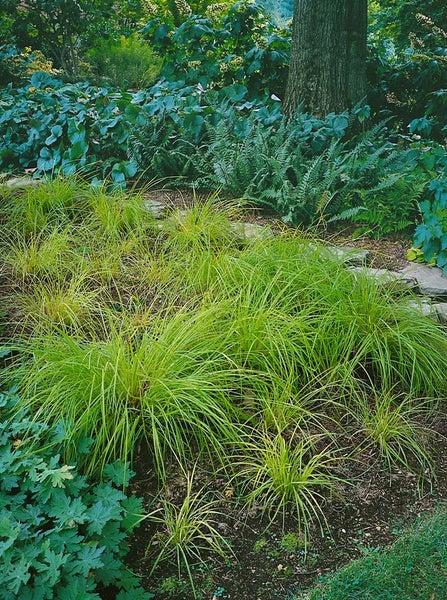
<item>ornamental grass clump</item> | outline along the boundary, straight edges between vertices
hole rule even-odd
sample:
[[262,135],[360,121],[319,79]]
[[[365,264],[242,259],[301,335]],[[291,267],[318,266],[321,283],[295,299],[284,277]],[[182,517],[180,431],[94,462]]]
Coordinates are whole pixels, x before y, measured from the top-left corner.
[[[147,516],[149,521],[161,525],[160,531],[155,535],[154,544],[149,545],[146,552],[146,556],[155,556],[149,573],[154,574],[160,563],[167,561],[173,561],[177,565],[179,577],[183,566],[186,569],[194,597],[197,597],[193,576],[192,567],[203,560],[204,553],[214,553],[224,558],[232,555],[232,551],[228,542],[219,531],[219,524],[224,516],[218,509],[218,500],[208,499],[206,490],[202,488],[197,491],[193,489],[195,469],[185,475],[186,485],[184,496],[180,503],[176,503],[168,499],[167,495],[161,495],[159,500],[160,508]],[[159,548],[158,552],[154,555],[153,548]]]
[[149,209],[145,206],[143,198],[135,193],[130,195],[118,190],[112,193],[103,188],[92,188],[86,195],[87,212],[86,217],[86,224],[90,232],[95,238],[102,237],[108,240],[119,241],[127,237],[137,238],[151,229],[155,229],[155,219]]
[[36,233],[26,236],[19,232],[9,236],[4,247],[6,254],[4,258],[5,262],[13,268],[14,273],[18,275],[24,280],[31,277],[56,277],[62,275],[68,271],[72,251],[71,247],[72,241],[71,233],[68,228],[62,230],[56,227],[48,230],[44,229]]
[[25,188],[21,188],[10,194],[3,211],[7,218],[8,226],[28,234],[37,233],[49,227],[66,226],[73,218],[83,214],[86,208],[85,199],[87,185],[74,178],[54,178]]
[[171,252],[188,252],[194,254],[210,249],[225,249],[237,246],[241,241],[230,221],[240,216],[241,210],[231,203],[217,203],[215,196],[211,196],[208,200],[201,204],[197,203],[191,208],[186,210],[175,209],[163,224],[162,229],[167,235],[166,244]]
[[35,282],[27,288],[27,291],[22,293],[17,297],[18,305],[23,313],[25,325],[33,324],[36,332],[40,330],[59,328],[63,329],[67,327],[73,329],[78,329],[82,326],[87,328],[92,325],[93,316],[99,309],[97,302],[98,292],[87,287],[85,278],[74,275],[71,279],[56,279],[48,281]]
[[433,444],[437,434],[427,426],[428,417],[433,413],[433,402],[421,399],[415,399],[406,395],[397,396],[390,392],[382,393],[374,391],[370,394],[359,397],[352,414],[357,421],[365,437],[365,444],[375,446],[389,469],[402,467],[406,470],[421,475],[434,475],[434,459],[427,440],[431,439]]
[[22,391],[21,404],[30,409],[35,417],[49,423],[64,418],[70,423],[67,442],[68,457],[76,455],[77,442],[83,434],[93,438],[92,448],[84,466],[89,471],[100,471],[105,462],[132,455],[136,442],[144,437],[152,448],[158,474],[163,475],[167,456],[174,454],[183,461],[193,453],[204,451],[211,455],[222,455],[226,444],[237,438],[240,410],[230,397],[239,388],[240,373],[224,354],[221,340],[215,327],[214,311],[205,309],[191,314],[184,310],[166,319],[160,318],[153,323],[151,330],[132,336],[132,331],[113,328],[103,341],[87,341],[83,336],[64,333],[35,336],[20,349],[23,355],[22,362],[14,370]]
[[[325,250],[294,236],[283,235],[279,238],[254,242],[226,260],[217,262],[209,294],[228,303],[227,327],[233,334],[228,352],[237,363],[243,360],[252,367],[287,372],[295,381],[295,392],[314,381],[338,382],[350,394],[353,387],[361,390],[372,385],[381,390],[390,390],[397,386],[410,395],[438,398],[447,395],[447,379],[442,371],[447,352],[447,338],[443,329],[431,319],[423,316],[415,309],[408,306],[408,298],[396,289],[381,286],[365,275],[351,272]],[[343,400],[349,405],[349,396]]]
[[354,278],[350,291],[344,290],[344,309],[332,312],[332,322],[338,328],[348,327],[355,333],[355,344],[352,354],[347,356],[357,378],[382,391],[390,391],[397,387],[410,395],[437,398],[445,397],[447,390],[447,381],[443,367],[447,351],[447,337],[444,330],[432,319],[421,315],[417,308],[409,306],[408,299],[400,293],[377,285],[367,274]]
[[[205,453],[216,468],[230,466],[235,448],[242,448],[249,441],[284,454],[277,431],[289,442],[290,432],[308,422],[307,435],[322,435],[331,449],[339,438],[354,440],[350,420],[367,440],[375,440],[388,463],[403,465],[398,456],[424,470],[426,462],[419,430],[412,424],[426,420],[447,395],[447,382],[443,370],[447,355],[447,338],[443,327],[408,306],[408,294],[347,269],[333,252],[295,232],[249,239],[230,221],[239,211],[226,204],[222,212],[211,199],[201,206],[173,213],[157,228],[141,197],[129,199],[124,193],[80,186],[72,195],[79,200],[78,210],[48,212],[69,216],[69,225],[56,225],[18,236],[25,258],[17,259],[16,276],[7,307],[13,306],[17,285],[23,285],[18,304],[22,315],[9,308],[7,319],[25,325],[30,338],[15,342],[9,370],[20,386],[22,405],[48,424],[67,418],[66,456],[75,458],[78,440],[84,435],[94,439],[90,455],[83,458],[87,472],[100,472],[105,462],[133,455],[138,441],[148,442],[157,474],[164,479],[169,456],[186,463]],[[414,418],[406,412],[407,400],[398,413],[402,434],[393,439],[379,433],[375,421],[385,420],[385,406],[370,399],[391,397],[390,418],[396,414],[396,398],[426,398]],[[296,436],[286,459],[293,462],[299,446]],[[414,433],[423,450],[419,453],[410,441]],[[25,249],[30,247],[29,267]],[[4,255],[11,261],[11,249]]]
[[309,434],[297,427],[290,431],[277,431],[273,434],[262,430],[254,431],[243,447],[241,452],[233,461],[236,473],[233,479],[241,485],[241,492],[249,506],[258,508],[269,516],[272,523],[281,512],[284,521],[286,510],[291,509],[295,514],[300,535],[302,533],[307,544],[311,523],[316,520],[322,528],[325,522],[323,508],[324,504],[335,492],[342,480],[334,468],[341,463],[340,450],[323,434]]

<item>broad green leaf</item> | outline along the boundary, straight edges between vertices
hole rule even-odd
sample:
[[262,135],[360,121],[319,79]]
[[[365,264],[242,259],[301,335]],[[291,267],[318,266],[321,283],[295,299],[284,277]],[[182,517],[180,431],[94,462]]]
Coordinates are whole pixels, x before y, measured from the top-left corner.
[[96,534],[101,535],[104,527],[110,520],[120,520],[122,511],[119,505],[114,504],[112,505],[105,505],[102,501],[98,501],[88,509],[87,514],[89,521],[87,527],[88,534],[93,537]]
[[42,470],[36,471],[30,475],[33,481],[42,482],[48,479],[50,483],[53,487],[58,487],[62,488],[65,487],[65,481],[73,479],[73,474],[71,471],[75,468],[74,466],[64,465],[58,468],[54,469],[46,468],[44,462],[38,467]]
[[222,88],[222,92],[233,102],[237,102],[241,101],[246,97],[247,93],[247,88],[243,84],[236,83]]
[[103,563],[101,557],[104,551],[104,547],[100,547],[95,543],[91,544],[83,544],[80,550],[77,554],[75,564],[72,565],[72,572],[77,573],[84,577],[88,577],[90,572],[102,567]]
[[55,79],[47,73],[43,72],[35,72],[31,77],[30,82],[32,87],[36,88],[40,88],[51,87],[55,83]]
[[129,480],[134,474],[134,472],[130,470],[128,463],[124,463],[119,461],[114,462],[109,464],[104,468],[103,473],[103,479],[109,479],[112,483],[118,487],[122,487],[123,485],[127,484]]

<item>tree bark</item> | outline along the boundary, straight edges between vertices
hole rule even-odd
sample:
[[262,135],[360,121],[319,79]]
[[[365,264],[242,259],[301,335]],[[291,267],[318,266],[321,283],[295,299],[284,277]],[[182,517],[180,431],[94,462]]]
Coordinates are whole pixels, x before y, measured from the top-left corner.
[[367,21],[367,0],[295,0],[292,35],[292,45],[288,80],[283,107],[284,112],[290,119],[294,116],[299,106],[315,115],[324,116],[331,112],[341,112],[361,101],[366,96],[366,43]]

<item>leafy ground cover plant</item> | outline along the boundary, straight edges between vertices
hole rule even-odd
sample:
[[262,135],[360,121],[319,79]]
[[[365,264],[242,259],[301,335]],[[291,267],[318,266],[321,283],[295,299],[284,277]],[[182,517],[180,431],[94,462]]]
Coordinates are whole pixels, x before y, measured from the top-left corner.
[[414,246],[422,251],[424,257],[427,262],[433,262],[447,273],[447,179],[444,174],[447,166],[447,153],[442,146],[432,148],[432,153],[423,161],[423,165],[427,168],[431,176],[427,197],[420,205],[422,216],[422,222],[416,228],[414,238]]
[[1,93],[1,103],[0,130],[2,138],[2,149],[0,153],[0,168],[8,170],[34,169],[37,174],[54,174],[60,172],[66,175],[79,171],[96,175],[102,180],[108,174],[114,183],[120,184],[137,173],[135,166],[127,157],[127,141],[130,125],[139,119],[140,109],[133,101],[130,93],[117,91],[109,87],[95,87],[87,83],[67,84],[45,73],[39,72],[33,74],[28,84],[17,89],[7,86]]
[[[2,474],[0,489],[0,551],[3,566],[0,575],[2,597],[6,600],[16,598],[98,598],[98,594],[111,586],[116,590],[117,598],[151,599],[152,594],[144,592],[135,576],[126,569],[122,560],[128,550],[126,538],[138,523],[142,510],[142,502],[134,496],[127,497],[120,488],[127,483],[131,473],[125,465],[114,464],[106,467],[102,483],[92,484],[72,466],[63,462],[58,452],[60,438],[49,431],[45,424],[31,419],[27,412],[15,412],[18,399],[15,391],[0,394],[0,459]],[[89,440],[84,440],[84,451],[88,452]],[[64,428],[60,422],[59,436]]]
[[[131,94],[108,87],[95,87],[87,82],[66,84],[44,72],[35,72],[28,83],[16,89],[9,85],[2,91],[1,100],[3,110],[0,119],[0,131],[4,141],[0,155],[0,168],[10,170],[37,169],[37,173],[53,174],[60,171],[65,175],[80,171],[103,179],[107,174],[117,186],[136,175],[136,164],[127,158],[127,140],[132,127],[143,122],[160,110],[167,108],[167,117],[175,119],[174,98],[181,91],[181,97],[195,89],[200,92],[208,86],[194,66],[199,64],[202,76],[221,79],[217,88],[227,87],[227,98],[233,101],[243,99],[239,89],[247,91],[251,85],[257,96],[258,90],[264,88],[264,80],[284,78],[288,45],[260,13],[256,5],[239,3],[230,12],[221,28],[202,18],[192,17],[177,30],[174,36],[168,35],[169,25],[155,25],[155,34],[150,48],[162,48],[164,59],[164,70],[161,77],[171,79],[174,68],[175,76],[168,95],[167,103],[160,102],[159,85],[167,85],[163,78],[151,90]],[[202,115],[195,108],[196,102],[192,99],[185,111],[186,129],[195,131],[202,121]],[[223,44],[220,54],[225,56],[221,75],[219,67],[215,73],[215,50]],[[123,52],[144,51],[129,37],[123,45]],[[253,22],[262,40],[257,45],[253,40]],[[235,52],[244,55],[245,65],[241,69]],[[180,82],[178,75],[183,69],[185,77]],[[165,45],[173,46],[172,53],[167,52]],[[147,104],[145,112],[140,109],[143,102]],[[193,54],[201,51],[200,61]],[[212,50],[212,57],[206,55],[207,50]],[[210,39],[204,44],[204,36]],[[264,91],[261,96],[269,97]]]
[[324,224],[326,220],[350,219],[360,221],[377,235],[399,231],[416,223],[419,214],[418,201],[428,181],[428,174],[417,166],[423,152],[416,147],[402,148],[390,140],[385,121],[361,133],[357,132],[369,114],[369,106],[338,115],[332,114],[321,120],[307,114],[298,115],[293,122],[285,122],[280,113],[280,103],[267,99],[250,99],[246,85],[236,84],[217,90],[181,89],[181,95],[172,96],[175,84],[159,85],[159,101],[150,107],[151,116],[143,126],[135,129],[129,140],[131,154],[141,170],[153,177],[175,179],[183,185],[193,185],[203,189],[221,189],[235,197],[271,206],[288,222],[294,224]]
[[[424,169],[417,168],[418,184],[412,173],[425,149],[397,147],[382,124],[359,136],[358,132],[370,114],[369,107],[358,108],[350,113],[332,114],[321,120],[304,113],[288,124],[282,119],[278,98],[267,90],[257,95],[252,95],[246,80],[219,83],[216,87],[161,79],[149,90],[130,93],[80,84],[64,84],[46,74],[35,73],[28,87],[5,91],[3,101],[6,109],[0,118],[5,140],[4,150],[0,157],[0,166],[5,169],[32,168],[39,174],[71,173],[78,172],[102,179],[109,175],[113,186],[122,187],[139,172],[146,177],[172,181],[205,189],[220,188],[231,195],[271,206],[292,224],[323,223],[329,218],[356,220],[378,234],[397,231],[414,224],[419,217],[418,200],[428,176]],[[64,109],[55,116],[54,106],[60,106]],[[30,119],[30,105],[34,108]]]

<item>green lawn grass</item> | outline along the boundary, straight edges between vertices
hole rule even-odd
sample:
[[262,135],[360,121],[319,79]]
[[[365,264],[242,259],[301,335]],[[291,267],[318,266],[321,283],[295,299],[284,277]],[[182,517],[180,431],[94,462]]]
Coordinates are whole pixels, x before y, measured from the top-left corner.
[[447,504],[440,505],[433,515],[419,519],[416,524],[411,527],[389,548],[373,550],[363,557],[352,562],[327,578],[306,595],[297,598],[312,600],[442,600],[447,597]]

